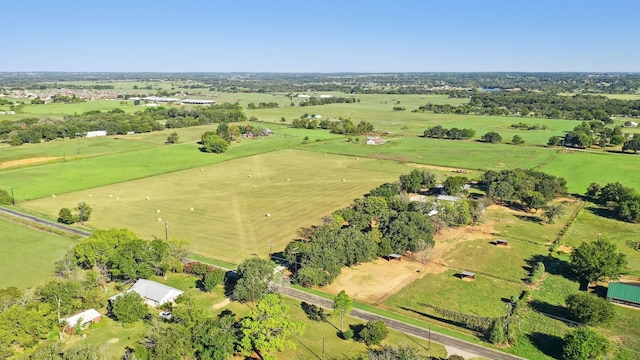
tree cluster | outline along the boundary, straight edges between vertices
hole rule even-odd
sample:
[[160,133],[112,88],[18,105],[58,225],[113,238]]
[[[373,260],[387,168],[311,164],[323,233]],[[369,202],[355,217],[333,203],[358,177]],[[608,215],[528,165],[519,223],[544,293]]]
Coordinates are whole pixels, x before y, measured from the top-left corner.
[[74,215],[69,208],[62,208],[60,209],[57,221],[64,224],[72,224],[78,222],[84,225],[85,222],[88,221],[93,210],[88,204],[84,202],[80,202],[76,208],[76,214]]
[[279,104],[275,102],[261,102],[257,104],[256,104],[252,102],[247,105],[248,110],[249,109],[261,109],[278,108],[279,106]]
[[354,103],[358,100],[352,97],[348,98],[342,97],[330,97],[326,98],[314,97],[310,97],[306,101],[300,102],[299,106],[310,106],[323,105],[341,103]]
[[548,202],[555,198],[564,194],[567,192],[566,181],[562,178],[557,177],[541,172],[533,170],[515,169],[511,170],[505,170],[498,172],[490,170],[484,174],[480,184],[486,191],[488,197],[492,199],[511,204],[515,203],[519,203],[529,209],[542,209],[546,207]]
[[625,221],[636,223],[640,222],[640,195],[632,188],[623,186],[620,182],[609,183],[603,187],[596,183],[591,183],[587,190],[587,196],[596,202],[613,212],[618,219]]
[[84,269],[95,269],[102,273],[108,280],[136,280],[140,278],[148,278],[153,275],[157,274],[161,275],[169,271],[182,271],[183,266],[181,261],[187,256],[186,242],[179,240],[172,239],[168,241],[156,240],[149,241],[140,239],[131,231],[124,229],[112,229],[108,230],[95,230],[90,237],[77,244],[73,251],[77,265]]
[[[333,281],[341,272],[342,266],[350,266],[371,260],[380,255],[395,253],[403,254],[407,251],[420,251],[433,245],[433,226],[428,216],[418,211],[411,210],[408,203],[395,194],[390,197],[372,196],[356,200],[352,206],[337,211],[324,219],[322,225],[300,231],[302,238],[289,243],[284,252],[294,274],[293,281],[306,285],[326,285]],[[399,193],[396,186],[395,193]]]
[[572,317],[577,321],[587,325],[598,325],[610,322],[615,317],[615,307],[611,302],[587,292],[582,292],[575,294],[569,295],[566,300],[567,307]]
[[439,125],[426,129],[422,135],[426,138],[438,138],[456,140],[464,140],[472,138],[475,134],[475,130],[468,128],[459,129],[454,127],[449,129],[444,128]]
[[489,92],[477,92],[472,95],[469,103],[457,106],[428,104],[419,107],[418,111],[432,111],[436,113],[476,114],[489,115],[516,115],[555,119],[598,120],[608,123],[612,123],[611,116],[640,116],[640,100],[629,100],[611,99],[605,96],[587,95],[581,95],[567,96],[548,93],[521,91],[493,91]]

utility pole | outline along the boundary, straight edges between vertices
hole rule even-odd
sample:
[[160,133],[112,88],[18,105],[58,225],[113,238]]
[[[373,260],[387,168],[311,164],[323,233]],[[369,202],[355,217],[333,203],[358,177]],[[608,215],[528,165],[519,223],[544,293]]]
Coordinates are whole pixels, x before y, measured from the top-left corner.
[[14,186],[9,187],[11,188],[12,201],[12,205],[15,206],[14,188]]
[[168,221],[165,220],[165,241],[168,241]]

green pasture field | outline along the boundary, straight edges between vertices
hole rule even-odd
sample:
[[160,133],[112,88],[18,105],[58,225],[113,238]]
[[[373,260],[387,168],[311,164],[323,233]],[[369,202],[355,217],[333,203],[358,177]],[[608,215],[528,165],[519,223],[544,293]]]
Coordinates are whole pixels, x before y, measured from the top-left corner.
[[45,198],[21,204],[24,208],[55,218],[62,207],[73,207],[83,200],[95,209],[88,226],[96,228],[129,228],[143,238],[165,237],[164,221],[168,221],[169,237],[191,240],[193,252],[199,255],[234,263],[238,263],[252,254],[266,256],[270,250],[268,244],[274,244],[273,251],[282,250],[301,227],[317,224],[322,217],[346,205],[382,183],[396,180],[399,174],[408,172],[408,168],[389,161],[338,156],[293,150],[282,150],[162,175]]
[[398,312],[415,316],[415,311],[438,316],[433,310],[419,304],[423,303],[441,307],[471,315],[494,317],[506,315],[504,298],[508,299],[512,296],[518,296],[526,287],[524,283],[517,284],[511,281],[507,281],[493,277],[480,274],[476,274],[476,280],[470,281],[462,280],[456,276],[461,271],[450,269],[441,274],[428,274],[409,285],[385,302],[388,308]]
[[[29,159],[34,160],[38,158],[48,158],[47,163],[58,162],[66,162],[84,158],[116,153],[148,149],[154,147],[154,145],[140,141],[131,141],[132,137],[123,137],[118,141],[114,141],[114,137],[87,138],[75,139],[57,140],[46,143],[36,144],[24,144],[20,146],[8,147],[4,148],[0,153],[0,170],[3,166],[3,164],[12,161],[26,161],[25,165],[13,164],[10,168],[24,166],[34,166],[34,163],[28,163]],[[11,164],[4,164],[5,168]],[[42,164],[39,161],[37,165]]]
[[137,107],[133,105],[133,101],[125,101],[125,106],[119,103],[124,100],[116,99],[118,100],[101,100],[89,101],[73,104],[54,103],[34,105],[25,105],[23,112],[19,115],[23,115],[22,117],[28,117],[24,115],[34,115],[39,117],[43,115],[60,115],[58,116],[80,114],[89,111],[97,110],[104,111],[109,111],[115,109],[120,109],[128,113],[143,110],[143,107]]
[[623,253],[627,256],[628,266],[631,272],[640,277],[640,251],[634,249],[634,243],[640,241],[640,224],[627,223],[603,216],[607,214],[606,210],[600,209],[593,205],[582,210],[569,230],[563,238],[565,244],[574,248],[579,246],[583,242],[591,242],[595,241],[599,238],[610,241],[616,245],[619,251]]
[[[85,139],[79,146],[96,144],[96,148],[100,148],[110,141],[116,144],[123,143],[122,148],[118,145],[113,146],[111,153],[100,157],[14,169],[9,169],[0,172],[0,188],[14,187],[17,202],[33,199],[117,183],[175,171],[198,167],[226,161],[232,159],[293,147],[300,146],[306,136],[312,141],[337,138],[334,134],[325,131],[285,128],[279,129],[274,127],[276,133],[272,136],[263,138],[243,139],[239,142],[234,142],[225,154],[209,154],[199,151],[197,142],[204,131],[216,129],[214,124],[197,128],[175,129],[181,136],[181,143],[173,145],[161,145],[171,131],[118,137],[119,140],[102,138],[98,139]],[[27,155],[42,152],[57,142],[30,145],[29,151],[25,150]],[[58,156],[67,152],[64,144],[57,151]],[[77,144],[70,140],[62,142],[72,147]],[[135,148],[139,146],[141,150],[116,152]],[[10,154],[6,159],[13,159]]]
[[[279,359],[318,359],[322,357],[323,344],[324,340],[324,359],[330,359],[335,360],[351,358],[368,349],[363,343],[352,340],[342,340],[338,335],[340,321],[339,317],[330,315],[327,322],[312,321],[304,314],[299,301],[283,297],[281,302],[289,308],[289,313],[293,321],[302,321],[305,325],[305,331],[300,335],[296,335],[292,338],[296,345],[296,349],[288,349],[276,355]],[[407,345],[421,350],[424,356],[428,355],[445,358],[448,355],[444,346],[432,342],[430,351],[428,340],[418,338],[391,330],[387,338],[383,341],[381,345]],[[226,307],[240,317],[247,316],[250,310],[248,305],[233,302]],[[344,320],[344,330],[348,329],[350,325],[361,325],[362,321],[346,316]],[[324,311],[330,314],[329,310]]]
[[3,259],[0,263],[0,284],[0,288],[14,286],[23,290],[43,283],[54,275],[54,263],[58,260],[75,244],[74,240],[35,230],[13,222],[8,218],[0,217],[0,249]]
[[567,181],[567,185],[570,192],[581,194],[585,193],[587,188],[591,182],[596,182],[603,186],[607,183],[615,182],[619,182],[626,186],[640,190],[640,157],[629,153],[625,154],[618,154],[591,152],[572,150],[566,150],[547,164],[541,167],[540,171],[546,172],[553,175],[564,177]]
[[461,141],[434,139],[428,139],[417,137],[406,137],[392,138],[384,144],[375,146],[365,144],[366,137],[359,136],[359,143],[338,140],[314,143],[305,146],[305,150],[347,155],[387,159],[396,161],[470,169],[495,170],[518,168],[532,168],[554,156],[559,149],[515,146],[502,144],[486,144],[473,141]]

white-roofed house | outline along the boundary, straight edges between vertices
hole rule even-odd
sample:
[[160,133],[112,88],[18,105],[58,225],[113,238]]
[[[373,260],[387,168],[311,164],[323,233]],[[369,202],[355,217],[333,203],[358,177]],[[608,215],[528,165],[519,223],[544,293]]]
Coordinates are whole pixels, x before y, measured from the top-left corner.
[[97,310],[93,309],[89,309],[87,310],[67,318],[60,319],[60,322],[66,322],[67,326],[67,331],[71,332],[79,325],[82,329],[89,324],[94,323],[100,321],[102,316]]
[[[183,291],[157,282],[145,279],[139,279],[130,289],[125,292],[129,292],[133,291],[139,294],[149,306],[156,307],[168,302],[172,302],[183,293]],[[111,301],[125,293],[111,297],[109,300]]]

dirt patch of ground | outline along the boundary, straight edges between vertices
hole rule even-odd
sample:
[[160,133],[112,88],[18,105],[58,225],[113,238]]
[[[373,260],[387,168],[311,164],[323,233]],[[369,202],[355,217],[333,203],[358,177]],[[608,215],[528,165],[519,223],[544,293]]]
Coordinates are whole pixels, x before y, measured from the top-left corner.
[[448,268],[444,258],[451,256],[453,247],[462,242],[495,237],[494,232],[494,224],[491,220],[487,222],[476,226],[468,226],[457,228],[449,228],[441,231],[435,236],[436,244],[433,249],[413,254],[414,261],[404,256],[401,261],[380,259],[349,268],[344,268],[341,275],[331,284],[321,290],[334,294],[344,290],[353,298],[363,302],[379,304],[415,280],[429,274],[437,274],[445,272]]
[[35,158],[31,158],[15,160],[0,163],[0,169],[4,169],[8,168],[21,166],[34,164],[58,159],[60,157],[33,157]]
[[219,309],[227,305],[232,301],[228,298],[227,298],[219,303],[212,305],[213,309]]
[[108,340],[107,343],[110,344],[116,343],[119,342],[120,339],[118,338],[112,338]]
[[394,260],[388,261],[384,259],[377,259],[372,262],[362,264],[348,268],[343,269],[342,274],[334,281],[322,289],[325,291],[334,294],[338,293],[342,290],[346,291],[350,297],[366,302],[371,303],[375,302],[404,280],[416,273],[416,272],[423,264],[404,258],[400,261]]
[[573,247],[568,246],[564,245],[560,245],[557,250],[565,253],[570,254],[573,252]]

